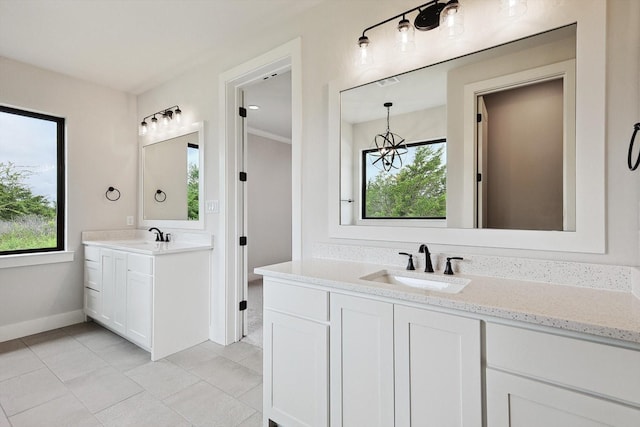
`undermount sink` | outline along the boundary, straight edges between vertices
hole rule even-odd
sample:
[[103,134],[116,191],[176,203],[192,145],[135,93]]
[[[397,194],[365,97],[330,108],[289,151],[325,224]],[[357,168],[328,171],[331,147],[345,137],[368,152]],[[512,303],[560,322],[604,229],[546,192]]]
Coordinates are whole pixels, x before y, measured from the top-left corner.
[[363,280],[394,285],[400,285],[423,289],[449,293],[459,293],[472,280],[464,278],[449,277],[429,275],[417,272],[414,273],[407,271],[382,270],[359,278]]

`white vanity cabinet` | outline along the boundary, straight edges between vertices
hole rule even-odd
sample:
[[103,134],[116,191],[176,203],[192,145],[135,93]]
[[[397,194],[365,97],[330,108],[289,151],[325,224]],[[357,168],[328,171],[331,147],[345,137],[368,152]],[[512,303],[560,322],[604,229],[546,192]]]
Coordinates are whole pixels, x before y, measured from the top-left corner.
[[486,330],[486,372],[487,422],[490,427],[640,427],[640,352],[592,342],[513,327],[488,323]]
[[[282,426],[327,426],[338,427],[381,426],[447,426],[482,427],[482,403],[480,321],[424,309],[395,304],[391,301],[343,294],[304,286],[304,284],[265,277],[264,298],[265,313],[264,394],[264,408],[265,424],[270,420]],[[326,401],[329,387],[331,400]]]
[[263,413],[265,426],[271,422],[289,427],[300,426],[329,427],[328,402],[329,370],[329,357],[328,292],[319,290],[295,286],[265,278],[264,283],[264,371]]
[[207,340],[209,327],[209,296],[210,250],[200,250],[147,255],[92,245],[85,245],[85,314],[106,327],[150,352],[152,360],[157,360]]

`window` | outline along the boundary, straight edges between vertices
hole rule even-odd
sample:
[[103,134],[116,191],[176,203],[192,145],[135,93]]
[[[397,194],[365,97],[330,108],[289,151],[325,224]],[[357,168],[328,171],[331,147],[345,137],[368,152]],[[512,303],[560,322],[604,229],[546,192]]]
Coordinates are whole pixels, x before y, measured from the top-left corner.
[[407,144],[408,151],[403,160],[403,167],[389,172],[380,171],[373,163],[378,157],[374,155],[375,149],[363,150],[362,155],[363,173],[362,201],[362,219],[446,219],[446,139],[439,139]]
[[8,107],[0,106],[0,255],[58,251],[64,251],[64,230],[65,182],[64,147],[65,119]]

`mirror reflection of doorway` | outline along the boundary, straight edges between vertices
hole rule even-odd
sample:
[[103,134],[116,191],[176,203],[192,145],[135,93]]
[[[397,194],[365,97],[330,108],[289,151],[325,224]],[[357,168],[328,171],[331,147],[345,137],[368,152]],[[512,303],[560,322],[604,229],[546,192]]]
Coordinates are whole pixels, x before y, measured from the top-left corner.
[[477,97],[478,124],[477,137],[478,198],[477,211],[477,225],[482,228],[544,230],[564,230],[564,225],[564,108],[563,79],[559,78],[485,94]]

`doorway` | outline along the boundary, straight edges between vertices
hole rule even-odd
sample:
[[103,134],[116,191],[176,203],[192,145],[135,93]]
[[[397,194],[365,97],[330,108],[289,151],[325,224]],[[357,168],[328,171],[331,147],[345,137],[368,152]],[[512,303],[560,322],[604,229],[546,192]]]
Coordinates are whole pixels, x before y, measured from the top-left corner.
[[[221,187],[220,192],[224,205],[219,218],[219,243],[216,248],[220,252],[221,262],[215,267],[211,299],[212,304],[211,339],[217,342],[228,344],[241,340],[244,335],[247,314],[245,297],[248,293],[249,265],[248,256],[251,240],[247,214],[251,208],[248,203],[248,187],[246,182],[251,183],[251,173],[244,170],[248,159],[250,121],[242,117],[245,91],[253,85],[257,85],[268,76],[290,72],[291,101],[291,182],[288,192],[291,196],[291,259],[301,259],[301,184],[302,180],[301,153],[301,39],[296,39],[220,75],[220,140],[225,142],[220,146]],[[243,180],[241,172],[246,173],[247,181]]]

